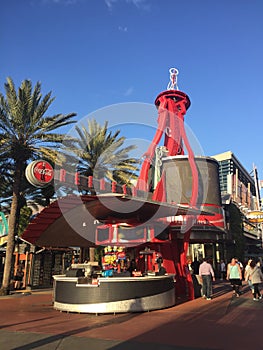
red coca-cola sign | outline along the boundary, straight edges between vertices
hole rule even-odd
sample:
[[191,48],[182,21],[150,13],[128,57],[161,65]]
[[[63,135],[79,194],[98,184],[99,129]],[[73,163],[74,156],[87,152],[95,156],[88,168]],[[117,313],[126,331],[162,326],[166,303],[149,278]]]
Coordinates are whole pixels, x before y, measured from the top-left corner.
[[38,160],[29,164],[26,169],[26,177],[29,182],[36,187],[42,187],[46,186],[53,180],[54,174],[54,170],[50,163],[44,160]]
[[52,167],[48,162],[44,161],[39,161],[34,165],[33,170],[34,177],[38,180],[36,181],[38,181],[42,183],[48,183],[51,181],[52,181],[54,175],[54,171]]

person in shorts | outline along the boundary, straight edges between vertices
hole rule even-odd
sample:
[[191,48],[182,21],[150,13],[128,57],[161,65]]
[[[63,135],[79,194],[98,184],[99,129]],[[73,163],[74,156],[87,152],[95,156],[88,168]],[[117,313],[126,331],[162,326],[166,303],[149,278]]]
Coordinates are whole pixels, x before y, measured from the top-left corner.
[[227,269],[227,280],[229,280],[233,290],[233,294],[237,297],[241,296],[240,295],[240,288],[242,285],[242,271],[239,264],[238,263],[236,258],[232,258],[230,263],[228,264]]

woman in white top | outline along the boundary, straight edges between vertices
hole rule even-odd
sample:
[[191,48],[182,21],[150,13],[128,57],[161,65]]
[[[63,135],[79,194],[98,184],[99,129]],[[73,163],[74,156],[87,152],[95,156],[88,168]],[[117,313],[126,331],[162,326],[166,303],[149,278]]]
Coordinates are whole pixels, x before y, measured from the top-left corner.
[[246,276],[246,280],[251,280],[254,291],[253,296],[254,296],[253,300],[257,301],[260,299],[262,299],[262,296],[259,290],[259,285],[263,280],[263,275],[261,270],[260,267],[258,267],[255,261],[256,260],[252,260],[248,269],[247,268]]
[[252,283],[252,282],[249,278],[248,280],[247,272],[250,266],[250,264],[252,260],[253,259],[249,259],[245,268],[244,277],[245,277],[245,281],[247,281],[253,295],[254,291],[254,289]]

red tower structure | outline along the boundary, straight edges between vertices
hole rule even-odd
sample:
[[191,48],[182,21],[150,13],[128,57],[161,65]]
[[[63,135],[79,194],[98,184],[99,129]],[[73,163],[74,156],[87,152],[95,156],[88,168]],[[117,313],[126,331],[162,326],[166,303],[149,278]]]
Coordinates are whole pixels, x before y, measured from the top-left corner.
[[[138,190],[148,191],[150,186],[149,179],[149,170],[157,147],[163,135],[164,135],[164,146],[167,150],[169,156],[173,156],[184,155],[184,149],[183,145],[185,145],[188,155],[189,162],[192,174],[192,190],[190,204],[189,202],[190,207],[195,207],[197,202],[198,190],[198,172],[194,157],[194,155],[187,137],[184,125],[184,117],[190,105],[190,99],[186,94],[178,90],[177,81],[178,70],[174,68],[169,69],[170,75],[170,81],[166,90],[159,94],[155,100],[155,104],[158,109],[158,128],[150,146],[145,154],[145,158],[141,170],[137,185]],[[184,238],[183,247],[181,247],[180,262],[180,274],[185,276],[188,283],[188,289],[190,298],[193,298],[192,280],[186,267],[187,265],[187,261],[186,256],[188,248],[191,231],[190,229],[185,233]],[[163,174],[161,178],[153,192],[152,200],[154,200],[166,202],[165,180]],[[188,221],[192,220],[192,216],[187,216]],[[187,224],[187,226],[191,226],[189,222]]]

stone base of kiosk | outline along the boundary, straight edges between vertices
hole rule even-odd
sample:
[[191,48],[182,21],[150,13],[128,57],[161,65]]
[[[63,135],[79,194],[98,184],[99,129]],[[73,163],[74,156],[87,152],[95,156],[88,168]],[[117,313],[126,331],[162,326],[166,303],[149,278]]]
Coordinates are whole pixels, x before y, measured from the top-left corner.
[[171,307],[175,305],[175,294],[174,277],[170,275],[169,276],[121,277],[98,278],[97,284],[88,284],[78,283],[79,279],[77,278],[62,276],[54,276],[54,309],[62,311],[84,313],[112,313],[135,312],[141,312],[166,308]]

